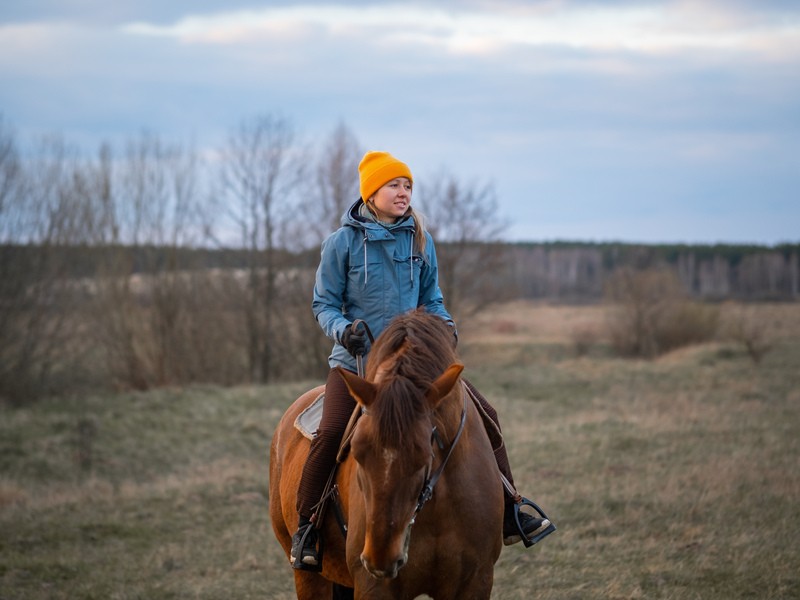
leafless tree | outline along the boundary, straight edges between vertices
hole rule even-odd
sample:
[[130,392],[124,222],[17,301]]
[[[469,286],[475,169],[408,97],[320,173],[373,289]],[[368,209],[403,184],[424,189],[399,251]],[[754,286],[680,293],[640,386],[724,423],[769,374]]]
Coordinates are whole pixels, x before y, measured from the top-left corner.
[[115,160],[109,147],[103,147],[93,168],[90,188],[95,214],[94,238],[105,247],[96,289],[98,328],[94,329],[101,340],[112,376],[121,385],[137,388],[199,380],[208,376],[207,364],[214,361],[202,360],[210,348],[206,338],[215,323],[207,320],[206,327],[198,327],[197,322],[208,317],[201,301],[215,288],[205,285],[207,273],[186,261],[186,250],[198,245],[207,226],[207,212],[196,184],[199,171],[195,151],[172,144],[166,144],[155,136],[143,134],[128,142],[121,157]]
[[20,321],[20,314],[24,300],[27,283],[19,266],[19,253],[14,251],[12,244],[18,243],[24,216],[22,196],[23,175],[14,135],[0,118],[0,360],[0,396],[5,396],[18,403],[20,390],[14,389],[14,379],[17,361],[24,360],[17,355],[17,349],[23,350],[24,344],[20,338],[21,330],[24,326]]
[[317,151],[312,172],[307,181],[300,204],[301,212],[306,217],[303,221],[303,238],[310,246],[318,246],[326,236],[339,228],[341,217],[346,210],[359,196],[359,185],[358,166],[364,152],[355,135],[344,122],[340,122]]
[[426,226],[436,241],[440,282],[448,308],[456,318],[464,318],[495,302],[504,300],[505,286],[495,285],[507,265],[505,257],[507,251],[500,239],[508,224],[499,211],[495,189],[492,183],[463,179],[443,170],[429,180],[433,183],[422,186],[419,194],[423,211],[426,217]]
[[13,135],[0,123],[0,395],[19,405],[53,390],[57,375],[69,371],[80,350],[77,346],[75,310],[78,296],[65,249],[80,242],[84,233],[82,198],[80,192],[79,165],[74,153],[58,137],[42,140],[33,155],[38,158],[24,162],[20,159]]
[[16,236],[19,232],[22,205],[19,200],[22,184],[22,169],[15,138],[13,134],[5,123],[1,114],[0,116],[0,229],[0,235],[3,243],[7,243],[17,241]]
[[301,155],[297,153],[294,130],[286,119],[272,115],[263,115],[242,122],[231,134],[222,153],[223,206],[226,217],[238,233],[238,244],[247,251],[246,280],[241,301],[250,377],[251,381],[266,382],[276,377],[276,347],[280,341],[279,325],[281,321],[278,282],[279,273],[286,267],[283,260],[288,240],[284,239],[290,220],[302,218],[293,212],[292,195],[303,174]]

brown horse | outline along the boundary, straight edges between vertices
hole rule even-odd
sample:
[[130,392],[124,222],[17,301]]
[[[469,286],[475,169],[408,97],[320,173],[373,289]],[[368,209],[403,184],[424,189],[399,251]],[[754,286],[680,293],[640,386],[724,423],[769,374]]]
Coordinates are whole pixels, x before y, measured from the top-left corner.
[[[297,597],[301,600],[332,598],[332,584],[354,589],[355,599],[413,599],[424,593],[437,600],[490,599],[494,565],[502,547],[503,492],[492,448],[477,408],[465,395],[449,327],[438,318],[419,311],[397,317],[377,340],[370,355],[365,380],[344,370],[340,372],[363,412],[355,427],[350,450],[336,474],[340,505],[348,527],[345,537],[330,509],[321,527],[325,545],[321,573],[294,570]],[[321,386],[302,395],[285,413],[272,439],[270,462],[270,514],[274,533],[289,557],[292,532],[297,528],[296,493],[310,442],[293,427],[296,417],[323,391]]]

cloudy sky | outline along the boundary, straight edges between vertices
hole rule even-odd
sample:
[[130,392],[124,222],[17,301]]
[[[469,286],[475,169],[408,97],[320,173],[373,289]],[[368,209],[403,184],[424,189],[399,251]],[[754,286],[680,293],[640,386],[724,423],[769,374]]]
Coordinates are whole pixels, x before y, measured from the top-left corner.
[[493,182],[504,214],[511,220],[508,239],[708,243],[774,243],[800,241],[800,3],[795,0],[576,1],[560,0],[451,0],[442,2],[194,0],[1,0],[0,5],[0,112],[22,141],[54,132],[83,147],[94,148],[102,141],[122,141],[145,129],[169,139],[214,147],[242,120],[266,113],[286,116],[301,134],[319,140],[344,121],[366,149],[387,149],[408,162],[422,185],[443,167],[467,181]]

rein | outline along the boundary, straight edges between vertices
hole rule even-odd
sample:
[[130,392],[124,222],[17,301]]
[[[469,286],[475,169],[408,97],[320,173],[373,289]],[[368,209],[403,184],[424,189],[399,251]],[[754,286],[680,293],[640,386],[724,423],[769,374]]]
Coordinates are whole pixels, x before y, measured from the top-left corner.
[[[411,520],[409,524],[409,528],[414,524],[416,517],[428,500],[432,497],[434,489],[446,466],[465,428],[467,412],[467,403],[466,394],[462,394],[464,401],[459,426],[455,436],[447,452],[439,466],[431,475],[426,478],[418,498],[417,504]],[[441,439],[435,426],[432,431],[432,442],[436,439],[441,449],[442,445]]]
[[[374,337],[367,323],[362,319],[355,319],[352,324],[352,330],[356,332],[358,328],[363,328],[371,344],[374,344]],[[362,379],[365,375],[364,362],[364,354],[356,355],[357,373]]]

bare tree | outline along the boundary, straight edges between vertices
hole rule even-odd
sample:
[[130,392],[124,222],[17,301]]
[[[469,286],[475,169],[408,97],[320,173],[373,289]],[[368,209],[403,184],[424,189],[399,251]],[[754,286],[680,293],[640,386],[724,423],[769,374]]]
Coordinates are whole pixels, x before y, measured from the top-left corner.
[[222,155],[223,202],[226,216],[238,232],[239,244],[247,250],[246,280],[241,306],[247,338],[246,345],[251,381],[268,382],[276,376],[276,345],[280,339],[279,324],[281,320],[277,283],[280,270],[285,267],[282,261],[287,240],[283,239],[290,219],[302,218],[291,212],[293,189],[301,179],[303,161],[299,160],[293,128],[286,119],[270,115],[264,115],[245,121],[231,134]]
[[206,335],[214,323],[206,321],[207,327],[198,327],[197,322],[208,317],[201,301],[214,287],[205,285],[206,273],[187,262],[187,249],[198,245],[207,226],[202,197],[196,189],[198,171],[196,153],[177,145],[165,144],[155,136],[145,134],[128,142],[121,158],[115,161],[108,147],[103,147],[93,171],[91,190],[96,217],[94,238],[106,247],[97,284],[96,332],[102,342],[112,377],[121,385],[138,388],[208,379],[207,361],[198,360],[207,353]]
[[500,243],[500,237],[507,227],[506,221],[500,213],[494,187],[491,183],[465,180],[443,170],[432,179],[433,183],[421,189],[422,209],[426,216],[426,226],[436,240],[440,282],[448,307],[455,317],[464,318],[495,302],[503,300],[508,291],[497,285],[503,271],[507,266],[505,246]]
[[325,141],[322,147],[318,150],[312,173],[300,204],[301,212],[307,217],[303,220],[304,240],[312,246],[318,246],[324,238],[339,227],[341,216],[359,196],[359,185],[358,166],[364,152],[355,135],[344,122],[340,122]]
[[13,134],[5,124],[3,117],[0,114],[0,237],[3,243],[16,242],[15,234],[19,233],[19,222],[22,205],[19,201],[22,184],[22,169],[15,138]]
[[33,154],[36,158],[25,163],[20,159],[13,136],[0,121],[0,395],[17,404],[22,404],[43,393],[52,391],[57,375],[69,371],[80,350],[77,346],[75,308],[78,298],[77,288],[71,274],[70,256],[64,250],[82,240],[84,229],[79,165],[73,152],[58,138],[44,139]]
[[24,304],[27,281],[24,276],[25,270],[20,268],[20,252],[12,246],[24,235],[20,229],[24,222],[24,203],[22,197],[23,175],[15,138],[0,118],[0,380],[0,396],[4,396],[18,403],[21,390],[15,389],[15,373],[18,369],[17,363],[26,359],[19,355],[25,345],[21,338],[21,334],[24,327],[20,313]]

